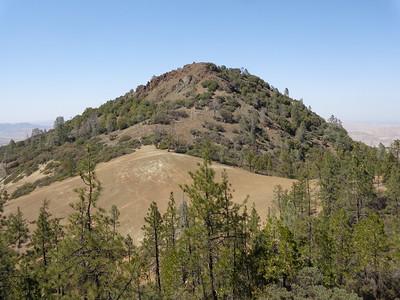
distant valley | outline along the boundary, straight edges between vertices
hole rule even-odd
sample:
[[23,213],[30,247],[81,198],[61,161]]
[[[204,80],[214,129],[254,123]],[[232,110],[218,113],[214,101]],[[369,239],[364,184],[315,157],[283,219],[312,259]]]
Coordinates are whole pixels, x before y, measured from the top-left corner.
[[395,140],[400,138],[400,123],[383,123],[361,122],[344,122],[344,126],[352,139],[359,141],[371,146],[377,146],[381,143],[386,146],[388,146]]
[[37,128],[42,130],[49,129],[51,126],[49,122],[44,122],[39,124],[27,123],[0,123],[0,145],[4,145],[8,143],[12,139],[16,141],[25,139],[28,137],[30,137],[33,129]]

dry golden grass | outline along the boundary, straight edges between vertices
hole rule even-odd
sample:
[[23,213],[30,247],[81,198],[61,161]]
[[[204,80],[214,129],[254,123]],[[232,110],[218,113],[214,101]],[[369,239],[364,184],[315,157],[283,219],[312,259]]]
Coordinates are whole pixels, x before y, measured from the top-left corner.
[[[121,212],[120,221],[121,225],[120,229],[123,234],[129,233],[137,242],[142,236],[140,228],[143,224],[145,215],[152,200],[157,202],[161,211],[165,211],[170,192],[174,192],[178,205],[184,196],[178,184],[190,183],[189,171],[194,171],[201,160],[187,155],[172,153],[157,149],[152,146],[146,146],[134,153],[120,157],[106,163],[99,164],[96,170],[98,177],[102,184],[103,190],[98,203],[98,207],[102,207],[108,210],[115,203]],[[283,178],[259,175],[244,170],[215,163],[213,167],[219,175],[225,168],[234,190],[233,194],[235,202],[241,203],[249,195],[249,206],[254,202],[262,218],[266,217],[268,209],[272,207],[273,190],[276,185],[280,185],[285,189],[290,188],[294,180]],[[82,185],[79,177],[73,177],[46,187],[39,188],[30,194],[11,201],[7,204],[5,211],[9,213],[20,207],[26,218],[31,222],[37,218],[42,201],[46,199],[50,201],[50,209],[54,216],[64,218],[71,212],[70,203],[76,200],[77,196],[73,190]]]

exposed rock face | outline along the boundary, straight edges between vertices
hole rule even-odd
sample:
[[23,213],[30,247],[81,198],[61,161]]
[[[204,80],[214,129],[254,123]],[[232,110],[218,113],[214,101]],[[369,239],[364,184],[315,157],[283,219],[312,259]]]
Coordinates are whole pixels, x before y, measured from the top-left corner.
[[186,85],[190,84],[191,80],[192,82],[192,76],[190,75],[185,76],[182,80],[183,84]]
[[[159,76],[155,76],[145,85],[138,86],[134,96],[139,99],[145,98],[149,100],[158,100],[166,98],[171,98],[169,94],[174,94],[173,97],[180,98],[184,97],[189,90],[192,90],[195,85],[200,82],[207,79],[213,79],[216,74],[216,65],[209,63],[192,63],[194,64],[189,64],[175,70],[163,74]],[[182,95],[174,95],[177,93]],[[227,84],[222,85],[226,86]]]

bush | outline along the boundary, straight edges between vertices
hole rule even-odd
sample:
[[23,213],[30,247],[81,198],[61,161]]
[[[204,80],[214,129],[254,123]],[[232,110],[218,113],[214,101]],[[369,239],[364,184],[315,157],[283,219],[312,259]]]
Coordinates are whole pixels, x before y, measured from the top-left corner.
[[[40,179],[36,181],[35,181],[34,185],[40,187],[44,186],[48,186],[49,185],[55,181],[54,177],[47,176],[45,177]],[[64,178],[59,178],[62,179]]]
[[210,92],[204,92],[206,93],[199,94],[195,97],[199,100],[210,100],[212,97],[212,93]]
[[114,141],[117,137],[118,135],[114,133],[112,133],[109,135],[109,139],[110,141]]
[[182,119],[180,118],[185,118],[189,117],[189,116],[186,111],[180,110],[169,111],[169,116],[170,116],[175,120]]
[[187,99],[177,100],[176,103],[179,107],[181,105],[186,108],[191,108],[193,107],[196,100],[193,98],[185,98]]
[[208,89],[208,91],[212,93],[216,91],[219,87],[219,85],[217,81],[213,80],[205,80],[207,81],[203,81],[202,84],[203,87]]
[[219,124],[212,122],[206,121],[203,123],[203,127],[209,130],[219,132],[223,132],[225,131],[224,127],[220,124]]
[[201,131],[197,130],[199,129],[192,128],[190,131],[191,135],[195,137],[200,137],[201,135]]
[[128,135],[122,135],[119,139],[118,143],[123,143],[128,141],[131,140],[132,137]]
[[12,193],[11,198],[14,199],[18,198],[24,195],[26,195],[30,193],[35,190],[36,186],[34,184],[30,183],[25,183],[25,184],[18,188]]
[[154,124],[160,124],[167,125],[171,123],[171,119],[169,115],[165,112],[159,112],[155,114],[154,114],[151,120],[151,123]]
[[235,122],[234,119],[233,113],[227,110],[223,109],[222,108],[219,112],[221,117],[224,122],[229,123],[233,123]]

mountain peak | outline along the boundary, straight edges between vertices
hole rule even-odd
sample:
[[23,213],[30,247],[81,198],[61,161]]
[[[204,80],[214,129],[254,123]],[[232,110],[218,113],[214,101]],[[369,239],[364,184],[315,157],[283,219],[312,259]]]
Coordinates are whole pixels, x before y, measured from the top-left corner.
[[82,114],[58,126],[53,130],[39,136],[34,136],[13,146],[0,148],[0,157],[4,157],[7,174],[5,181],[15,180],[43,168],[49,176],[40,180],[41,185],[76,174],[76,162],[85,154],[85,144],[91,144],[95,152],[97,162],[106,161],[133,151],[142,145],[153,144],[159,148],[197,156],[202,155],[206,143],[210,149],[210,155],[212,159],[225,164],[235,165],[257,173],[290,177],[295,177],[297,168],[307,160],[314,149],[330,151],[337,147],[348,149],[352,146],[352,142],[343,128],[335,124],[331,124],[310,110],[301,102],[282,94],[260,78],[250,74],[245,69],[229,68],[211,63],[193,63],[152,78],[146,85],[142,85],[128,93],[97,108],[89,108]]
[[174,99],[184,96],[195,87],[200,82],[209,79],[217,77],[219,70],[215,64],[201,62],[203,63],[196,63],[188,64],[180,68],[170,71],[158,76],[153,76],[150,81],[148,81],[146,85],[139,85],[133,94],[138,98],[148,98],[148,100],[157,100],[161,98],[167,100]]

